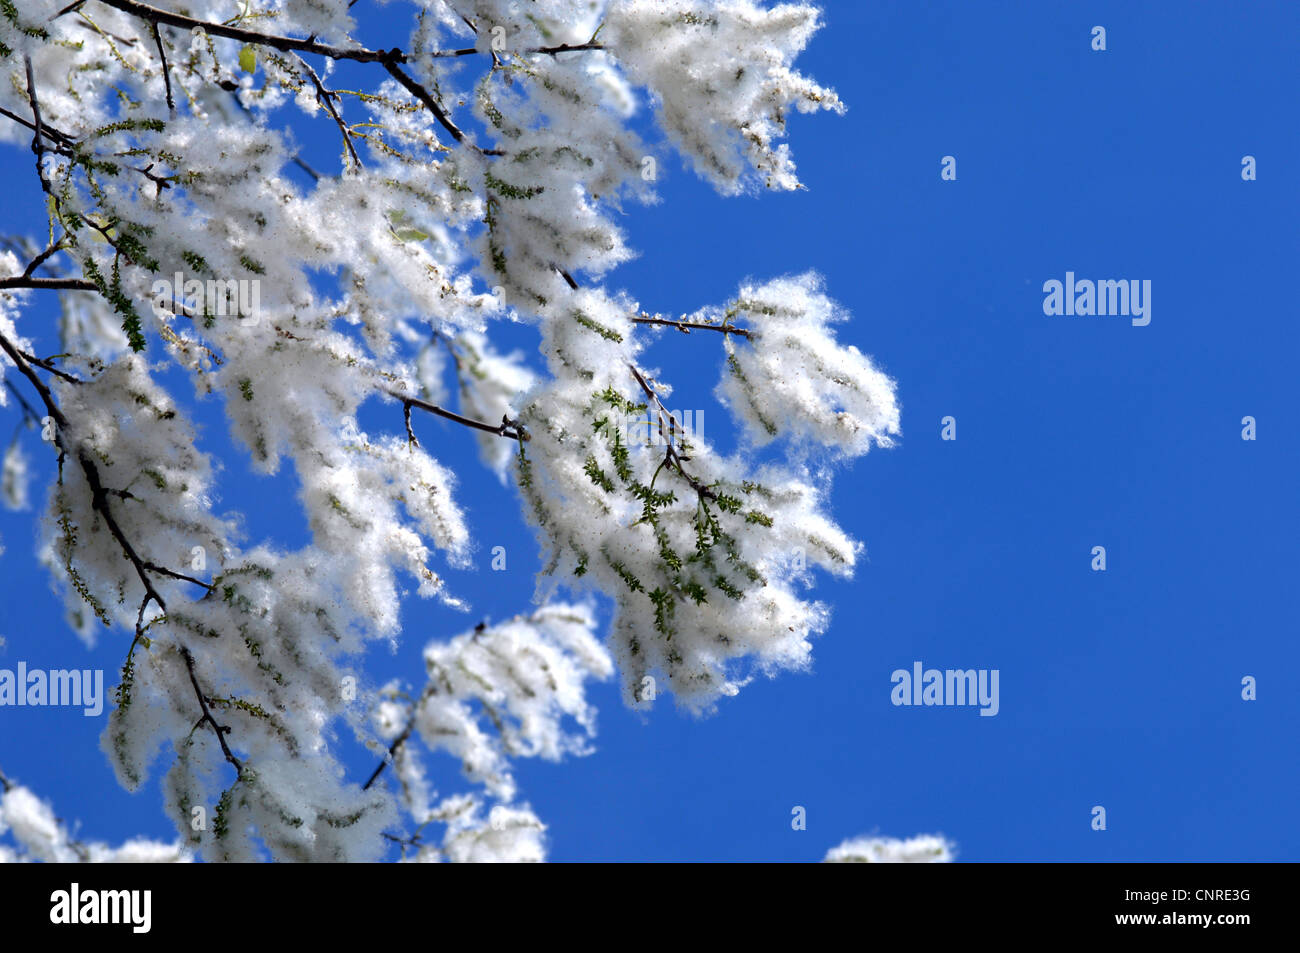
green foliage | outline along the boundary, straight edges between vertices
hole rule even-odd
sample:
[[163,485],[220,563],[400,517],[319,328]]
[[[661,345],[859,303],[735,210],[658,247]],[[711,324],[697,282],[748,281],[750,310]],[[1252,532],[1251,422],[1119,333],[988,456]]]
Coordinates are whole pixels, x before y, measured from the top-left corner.
[[100,138],[122,131],[139,131],[160,132],[164,130],[165,124],[164,120],[153,118],[128,118],[102,126],[93,131],[87,137],[91,139]]
[[496,178],[489,170],[485,175],[485,183],[488,189],[495,193],[508,198],[523,200],[529,199],[544,192],[544,187],[520,187]]
[[134,352],[145,351],[146,343],[142,327],[142,320],[130,299],[122,290],[120,270],[118,260],[114,259],[111,275],[111,279],[106,280],[92,258],[86,257],[82,262],[85,276],[112,306],[115,312],[123,316],[122,329],[127,336],[129,345]]
[[574,309],[573,316],[577,323],[599,334],[602,338],[616,342],[623,342],[622,334],[597,322],[580,309]]
[[739,363],[734,354],[728,354],[727,363],[729,370],[741,383],[754,414],[769,435],[774,436],[778,433],[777,425],[768,417],[764,414],[754,394],[752,385],[740,367]]
[[61,533],[58,548],[64,570],[69,581],[78,595],[91,609],[104,626],[111,626],[111,621],[104,606],[93,593],[74,565],[73,558],[77,544],[77,528],[74,522],[64,489],[60,482],[54,496],[54,504]]
[[584,471],[595,485],[608,493],[612,493],[615,487],[611,479],[601,469],[594,455],[589,455],[584,465]]

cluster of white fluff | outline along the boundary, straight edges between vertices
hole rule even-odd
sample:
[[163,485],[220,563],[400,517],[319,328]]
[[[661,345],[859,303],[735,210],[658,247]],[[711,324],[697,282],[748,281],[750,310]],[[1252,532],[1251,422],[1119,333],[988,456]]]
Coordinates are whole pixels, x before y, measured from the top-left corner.
[[820,26],[820,10],[806,3],[787,3],[768,8],[748,0],[702,3],[689,0],[618,0],[610,4],[603,34],[632,83],[650,88],[656,100],[657,116],[676,147],[690,159],[697,171],[722,192],[735,193],[754,181],[777,191],[800,187],[788,146],[778,141],[785,136],[785,116],[788,111],[845,110],[836,94],[792,70],[789,66]]
[[[504,355],[498,353],[486,336],[468,330],[458,337],[453,347],[461,410],[470,416],[488,423],[499,423],[504,419],[516,419],[520,409],[520,398],[535,385],[538,376],[524,363],[524,355],[517,351]],[[476,436],[483,462],[504,480],[510,462],[514,456],[514,446],[495,436],[480,432]]]
[[30,463],[19,439],[20,431],[5,449],[0,467],[0,499],[7,508],[15,510],[26,510],[29,504],[28,493],[30,478]]
[[100,842],[77,840],[69,831],[66,824],[56,817],[51,806],[26,787],[7,781],[0,793],[0,863],[44,862],[51,863],[164,863],[189,862],[193,857],[181,842],[169,844],[140,839],[132,839],[116,847]]
[[954,859],[955,845],[940,835],[919,835],[905,840],[880,837],[860,837],[847,840],[828,852],[823,862],[832,863],[948,863]]
[[893,382],[854,346],[837,343],[829,326],[849,317],[822,293],[819,276],[807,273],[758,285],[743,285],[737,298],[724,309],[706,309],[696,319],[744,326],[754,333],[748,340],[727,339],[727,371],[718,392],[742,423],[751,441],[764,445],[774,437],[789,437],[793,444],[822,446],[851,457],[864,454],[874,445],[889,447],[901,429]]
[[[429,687],[407,704],[367,682],[363,654],[375,641],[399,638],[404,590],[458,604],[441,566],[465,566],[473,548],[449,468],[402,432],[402,397],[446,404],[448,362],[456,367],[456,411],[522,437],[476,434],[486,465],[514,478],[547,556],[541,591],[590,589],[615,599],[610,641],[631,705],[648,706],[647,679],[697,711],[738,690],[753,673],[806,667],[828,609],[806,595],[813,567],[848,575],[861,548],[828,517],[825,474],[812,471],[810,448],[851,457],[899,432],[893,384],[854,348],[836,342],[829,325],[843,318],[810,275],[742,288],[736,300],[693,319],[749,330],[746,339],[701,330],[691,342],[721,348],[726,364],[718,390],[754,443],[787,440],[789,463],[756,465],[748,447],[725,457],[700,438],[631,448],[616,443],[617,415],[667,395],[670,375],[645,365],[639,303],[599,283],[633,252],[618,221],[622,202],[651,202],[672,148],[722,193],[799,187],[784,135],[789,110],[842,109],[835,95],[792,70],[820,19],[805,2],[766,7],[750,0],[422,0],[401,69],[446,108],[444,120],[379,63],[355,64],[374,79],[329,99],[342,119],[337,158],[297,155],[281,111],[293,108],[334,127],[316,84],[343,86],[322,57],[244,45],[205,31],[162,27],[174,112],[149,22],[104,0],[56,17],[65,0],[32,0],[0,9],[0,107],[30,115],[25,60],[30,57],[44,124],[76,145],[48,152],[40,169],[53,194],[50,233],[69,237],[40,274],[91,280],[99,291],[62,293],[57,335],[15,322],[25,296],[0,291],[0,334],[26,353],[53,354],[82,383],[47,378],[67,424],[44,452],[62,452],[61,477],[48,494],[41,555],[64,591],[74,628],[86,638],[108,625],[129,645],[104,746],[125,786],[138,787],[165,752],[167,809],[188,849],[212,859],[367,860],[383,854],[402,807],[420,824],[446,825],[440,847],[409,839],[408,860],[543,859],[543,824],[515,799],[510,758],[583,753],[595,728],[582,685],[613,673],[588,610],[562,604],[428,648]],[[219,463],[198,449],[185,406],[157,383],[169,365],[184,370],[196,397],[222,400],[232,434],[261,472],[292,467],[313,541],[288,553],[216,509]],[[244,28],[349,47],[367,43],[345,0],[248,0],[238,21]],[[337,754],[339,727],[390,744],[409,722],[414,740],[397,748],[394,786],[345,779]],[[258,283],[255,313],[229,314],[206,296],[154,290],[179,273],[187,280]],[[484,793],[435,799],[413,742],[460,760]],[[490,323],[507,316],[536,326],[546,373],[492,346]],[[226,0],[154,1],[210,25],[229,21]],[[4,498],[21,504],[26,466],[21,448],[4,455]],[[356,423],[366,400],[386,402],[393,428],[371,436]],[[663,139],[632,129],[641,102],[653,103]],[[3,119],[0,140],[30,149],[32,129]],[[44,241],[24,257],[0,252],[0,276],[19,275]],[[35,401],[30,383],[4,358],[0,374]],[[147,598],[139,577],[144,564],[158,599]],[[478,55],[429,56],[464,47]]]
[[[766,672],[807,666],[811,651],[810,638],[827,626],[827,608],[802,596],[813,566],[847,576],[861,548],[825,515],[822,481],[799,462],[755,466],[745,455],[723,456],[700,437],[685,434],[675,440],[671,458],[664,446],[625,445],[616,424],[621,414],[663,411],[664,384],[638,368],[630,318],[636,304],[593,290],[581,292],[546,315],[552,379],[534,390],[520,418],[532,436],[521,448],[519,475],[531,517],[541,532],[547,559],[547,579],[612,594],[617,604],[612,636],[629,704],[646,704],[646,679],[662,679],[681,702],[698,711],[737,691],[749,676],[736,664],[748,659]],[[831,431],[830,447],[844,449],[846,441],[841,431]]]
[[[428,682],[413,701],[405,701],[394,685],[375,713],[379,736],[388,740],[405,807],[418,827],[436,822],[446,825],[441,851],[451,859],[485,859],[494,852],[502,859],[543,859],[542,825],[525,806],[513,804],[518,791],[510,766],[512,758],[537,757],[554,761],[590,753],[589,739],[595,735],[595,710],[585,699],[585,681],[608,679],[613,673],[613,661],[594,633],[595,620],[589,606],[554,604],[496,625],[481,625],[448,641],[429,643],[424,654]],[[453,795],[436,804],[418,743],[431,753],[446,752],[459,762],[467,779],[483,788],[483,795]],[[484,796],[496,802],[483,818]],[[437,849],[424,844],[424,860]]]

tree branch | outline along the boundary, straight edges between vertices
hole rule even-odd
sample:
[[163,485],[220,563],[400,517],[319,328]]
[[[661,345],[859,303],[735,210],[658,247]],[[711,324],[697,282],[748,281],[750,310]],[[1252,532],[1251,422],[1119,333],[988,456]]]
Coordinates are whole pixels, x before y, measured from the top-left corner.
[[529,434],[519,424],[504,416],[501,423],[495,426],[453,412],[421,399],[408,396],[394,390],[385,388],[385,393],[403,403],[408,432],[408,439],[415,438],[409,427],[409,411],[411,406],[478,430],[514,440],[530,440]]
[[18,402],[23,413],[23,417],[31,422],[33,426],[40,426],[41,417],[29,403],[8,378],[3,381],[6,389],[10,391]]
[[388,764],[393,761],[398,750],[409,738],[413,731],[414,725],[414,715],[412,715],[402,731],[389,746],[386,756],[376,767],[366,782],[362,785],[362,790],[368,790],[380,776]]
[[[457,143],[466,143],[466,136],[451,120],[442,108],[427,90],[402,70],[398,64],[406,61],[405,55],[399,50],[393,50],[381,60],[386,70],[405,88],[424,104]],[[496,151],[485,151],[476,146],[472,147],[485,154],[501,154]]]
[[208,723],[216,735],[225,759],[235,767],[239,778],[243,779],[244,771],[243,762],[232,752],[224,736],[231,731],[230,727],[221,725],[216,721],[210,710],[205,696],[198,682],[193,657],[188,648],[182,645],[180,651],[188,670],[189,678],[202,711],[199,724]]
[[355,148],[350,130],[337,111],[333,101],[337,94],[327,89],[322,82],[316,72],[301,56],[296,56],[298,61],[306,71],[316,90],[317,102],[326,108],[341,132],[347,151],[358,169],[362,168],[362,163]]
[[[72,142],[71,138],[48,126],[43,124],[40,131],[55,144],[51,150],[64,154],[68,154],[68,147]],[[33,122],[18,115],[0,106],[0,115],[5,117],[35,132],[37,128]]]
[[197,578],[168,569],[150,562],[146,562],[144,567],[149,570],[178,580],[185,581],[198,585],[206,589],[210,592],[216,588],[213,584],[204,582]]
[[163,78],[165,83],[166,101],[171,115],[175,116],[175,105],[173,97],[168,64],[157,20],[150,23],[155,42],[161,61]]
[[28,98],[33,115],[33,125],[34,133],[31,148],[36,158],[36,167],[43,191],[52,196],[53,194],[49,181],[46,179],[43,164],[44,153],[42,120],[36,93],[34,75],[30,55],[24,55],[24,60]]
[[28,363],[39,367],[70,383],[79,384],[85,383],[81,379],[59,369],[52,364],[52,359],[41,359],[22,351],[18,351]]
[[155,24],[164,24],[190,30],[196,27],[210,34],[240,41],[249,44],[268,46],[286,52],[301,52],[317,54],[334,59],[343,59],[361,62],[381,62],[388,58],[405,63],[406,57],[402,50],[383,51],[371,50],[363,47],[345,48],[319,43],[311,39],[299,39],[262,33],[238,27],[198,19],[165,10],[134,0],[98,0],[109,6]]
[[26,377],[40,395],[48,414],[56,422],[55,441],[62,453],[72,453],[78,461],[92,493],[91,506],[104,519],[105,524],[132,566],[144,588],[146,606],[149,601],[155,602],[161,610],[166,611],[165,603],[148,576],[145,564],[123,532],[108,503],[109,492],[104,487],[96,464],[83,450],[67,445],[65,434],[68,429],[68,420],[56,403],[50,390],[40,379],[18,350],[4,335],[0,334],[0,345],[22,375]]
[[695,491],[699,497],[717,500],[717,494],[686,471],[674,441],[677,434],[684,433],[685,429],[664,406],[658,395],[637,368],[629,362],[628,367],[644,393],[648,396],[655,406],[659,417],[659,428],[662,435],[665,416],[669,422],[669,439],[665,440],[665,456],[661,467],[667,465],[684,479]]
[[699,322],[682,321],[647,315],[643,315],[631,318],[633,323],[670,327],[675,328],[683,333],[689,334],[691,330],[710,330],[720,332],[724,334],[732,334],[742,337],[749,338],[753,335],[750,330],[731,326],[727,324],[716,325]]
[[[92,493],[92,507],[103,519],[126,557],[132,564],[146,592],[137,615],[136,634],[137,641],[143,631],[143,616],[150,602],[155,602],[163,612],[167,611],[164,599],[157,591],[147,573],[151,571],[200,585],[211,591],[212,585],[142,560],[114,517],[107,498],[114,493],[103,486],[97,466],[83,451],[77,448],[75,453]],[[48,389],[23,358],[22,354],[4,335],[0,334],[0,346],[19,370],[35,387],[57,427],[54,437],[61,451],[67,453],[74,450],[66,444],[63,434],[67,426],[67,420]],[[186,664],[190,680],[202,712],[199,724],[209,724],[216,735],[225,759],[235,767],[241,780],[244,774],[243,762],[233,753],[224,737],[231,729],[217,723],[208,706],[207,700],[198,682],[193,657],[187,647],[182,644],[179,649]]]
[[82,291],[97,291],[96,285],[86,280],[67,278],[41,278],[26,276],[15,276],[6,278],[0,278],[0,289],[41,289],[67,291],[71,290]]

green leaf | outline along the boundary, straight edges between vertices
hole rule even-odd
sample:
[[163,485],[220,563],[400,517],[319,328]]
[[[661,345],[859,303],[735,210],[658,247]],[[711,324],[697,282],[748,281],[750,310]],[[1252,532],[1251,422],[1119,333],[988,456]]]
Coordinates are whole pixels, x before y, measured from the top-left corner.
[[238,64],[243,71],[251,74],[256,71],[256,48],[252,45],[245,45],[240,51],[238,59]]

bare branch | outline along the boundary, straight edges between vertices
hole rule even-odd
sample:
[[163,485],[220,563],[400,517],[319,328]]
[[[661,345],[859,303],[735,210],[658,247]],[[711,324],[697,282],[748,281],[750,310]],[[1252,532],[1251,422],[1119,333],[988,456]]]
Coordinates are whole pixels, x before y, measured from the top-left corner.
[[734,327],[726,323],[719,325],[697,322],[681,321],[643,314],[630,319],[635,323],[676,328],[683,333],[689,334],[691,330],[708,330],[750,338],[753,333],[747,329]]
[[39,367],[70,383],[79,384],[85,383],[81,379],[59,369],[52,364],[52,359],[41,359],[22,351],[19,351],[23,358],[29,363]]
[[215,733],[225,759],[235,767],[241,780],[244,773],[243,762],[232,752],[224,736],[231,731],[229,726],[220,725],[213,716],[209,708],[207,699],[199,684],[195,670],[194,659],[188,648],[181,646],[180,651],[188,670],[190,680],[202,711],[199,724],[207,723]]
[[530,440],[529,434],[519,424],[504,416],[500,425],[493,425],[461,415],[420,399],[406,395],[391,389],[384,389],[385,393],[404,403],[404,413],[408,426],[408,437],[414,438],[409,426],[409,408],[414,407],[478,430],[514,440]]
[[43,278],[23,276],[15,276],[6,278],[0,278],[0,289],[40,289],[66,291],[97,291],[96,285],[86,280],[67,278]]
[[345,48],[319,43],[311,39],[299,39],[262,33],[224,24],[201,20],[158,8],[135,0],[98,0],[107,5],[155,24],[164,24],[190,30],[196,27],[212,35],[238,40],[248,44],[268,46],[286,52],[303,52],[321,55],[334,59],[343,59],[361,62],[381,62],[388,59],[406,63],[406,55],[399,50],[385,51],[371,50],[363,47]]
[[[406,61],[405,55],[398,50],[394,50],[381,60],[386,70],[405,88],[424,104],[457,143],[466,143],[465,134],[454,124],[446,113],[428,91],[400,68],[398,64]],[[494,152],[485,152],[485,154],[498,154]]]
[[185,581],[201,586],[211,592],[216,588],[213,584],[207,583],[201,580],[191,576],[168,569],[150,562],[146,562],[145,567],[149,570],[178,580]]
[[164,79],[166,92],[166,101],[171,115],[175,116],[175,105],[173,97],[168,65],[163,43],[157,21],[151,21],[150,26],[161,61],[162,67],[162,74]]
[[334,100],[338,94],[326,88],[315,71],[302,57],[298,55],[297,60],[306,71],[316,90],[316,101],[326,108],[341,132],[348,153],[358,169],[363,165],[354,146],[350,129],[343,121],[334,104]]
[[24,59],[28,97],[33,116],[33,125],[34,133],[31,148],[36,158],[36,167],[43,190],[48,194],[53,195],[49,181],[45,177],[43,162],[45,149],[42,140],[43,133],[42,120],[36,93],[33,69],[30,56],[25,55]]
[[108,502],[109,491],[103,485],[97,465],[83,449],[69,446],[65,434],[69,428],[68,420],[56,403],[50,390],[41,380],[14,345],[4,335],[0,335],[0,345],[23,376],[27,377],[40,396],[49,415],[56,422],[55,440],[60,450],[77,458],[92,494],[92,508],[100,514],[109,530],[135,571],[144,588],[146,604],[151,600],[166,612],[165,602],[152,583],[143,561],[125,535],[117,521]]
[[411,736],[414,726],[414,717],[408,720],[403,730],[389,746],[386,756],[376,767],[366,782],[362,785],[362,790],[368,790],[380,776],[388,764],[393,761],[399,749]]

